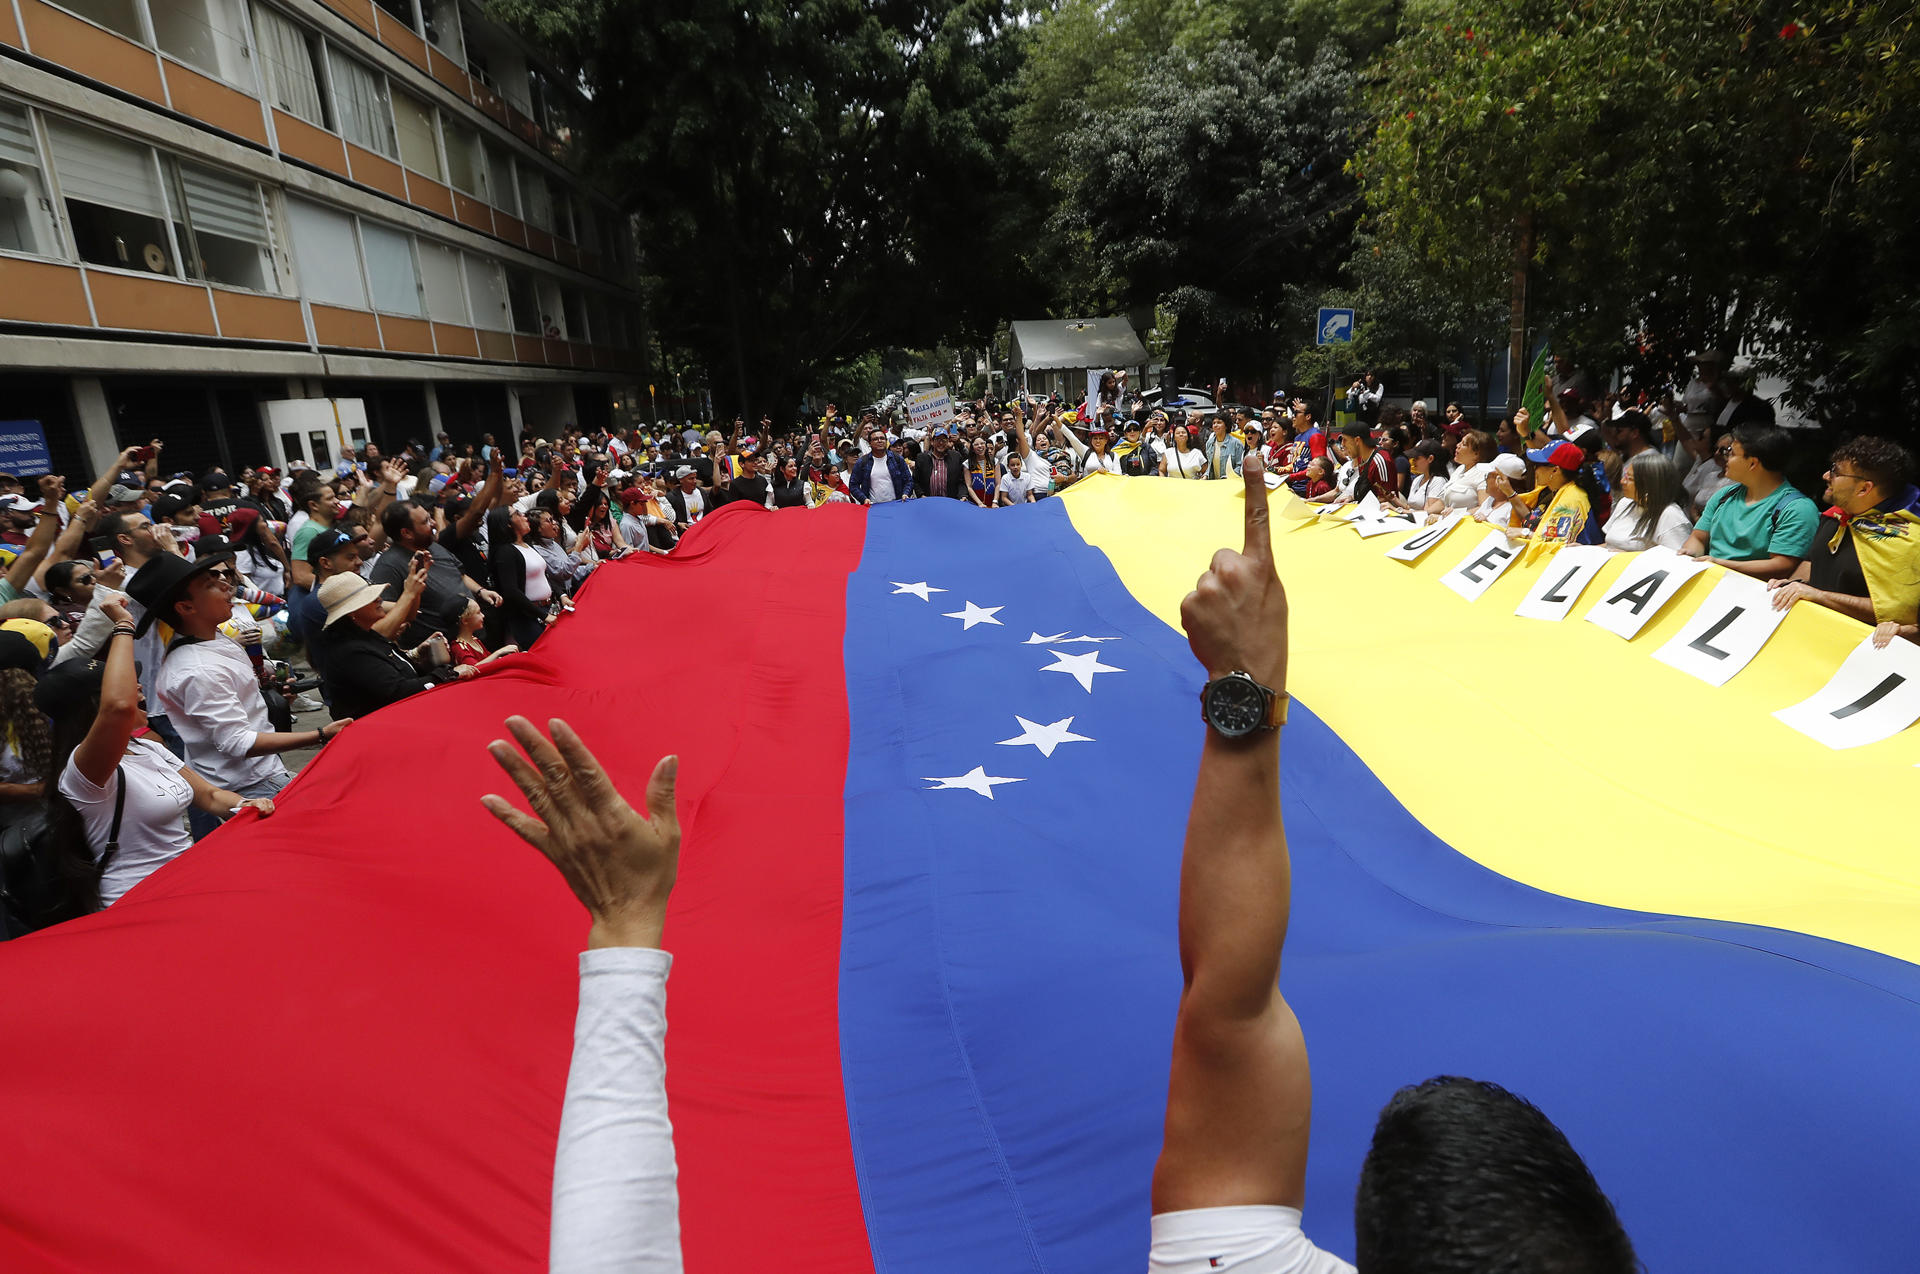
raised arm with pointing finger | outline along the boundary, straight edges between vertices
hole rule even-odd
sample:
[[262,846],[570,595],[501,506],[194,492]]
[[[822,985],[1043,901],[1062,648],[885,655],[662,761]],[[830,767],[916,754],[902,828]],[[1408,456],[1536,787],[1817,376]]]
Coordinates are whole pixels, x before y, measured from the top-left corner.
[[[1175,1023],[1162,1150],[1153,1175],[1151,1274],[1352,1274],[1354,1267],[1314,1245],[1301,1230],[1311,1108],[1310,1070],[1303,1031],[1277,986],[1292,903],[1291,864],[1281,816],[1279,726],[1285,721],[1288,605],[1272,556],[1264,467],[1257,453],[1245,457],[1244,548],[1220,550],[1180,610],[1191,647],[1211,678],[1203,701],[1207,728],[1182,858],[1179,940],[1184,986]],[[1358,1267],[1366,1271],[1572,1270],[1623,1274],[1640,1268],[1611,1205],[1565,1137],[1537,1108],[1494,1084],[1443,1076],[1396,1092],[1379,1117],[1353,1209]]]
[[487,810],[552,861],[589,914],[588,949],[580,957],[580,994],[574,1046],[555,1159],[550,1240],[551,1274],[616,1271],[626,1274],[679,1274],[682,1268],[677,1210],[677,1173],[665,1088],[665,985],[672,958],[661,948],[667,903],[676,877],[680,835],[675,808],[676,756],[659,760],[647,784],[645,815],[628,806],[584,743],[562,720],[549,721],[551,741],[522,716],[505,722],[523,752],[498,739],[488,749],[527,799],[530,815],[496,794],[481,798]]

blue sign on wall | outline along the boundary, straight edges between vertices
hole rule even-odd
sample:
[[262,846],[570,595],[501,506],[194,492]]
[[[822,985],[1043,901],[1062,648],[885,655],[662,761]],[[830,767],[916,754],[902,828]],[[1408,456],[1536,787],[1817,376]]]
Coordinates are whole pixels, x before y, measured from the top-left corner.
[[1326,345],[1340,343],[1350,343],[1354,340],[1355,312],[1352,308],[1323,308],[1318,310],[1316,345]]
[[52,471],[52,462],[44,431],[38,420],[16,420],[12,421],[0,421],[0,471],[20,476],[42,475]]

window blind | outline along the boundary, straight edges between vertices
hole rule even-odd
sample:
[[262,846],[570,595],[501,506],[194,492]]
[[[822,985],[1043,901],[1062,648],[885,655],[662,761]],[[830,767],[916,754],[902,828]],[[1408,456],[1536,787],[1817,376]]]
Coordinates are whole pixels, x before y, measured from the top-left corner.
[[258,188],[254,183],[232,178],[182,162],[179,166],[190,221],[197,232],[223,236],[265,246],[269,244],[268,230]]
[[460,255],[451,248],[419,238],[417,245],[429,317],[438,322],[465,325],[468,321],[466,301],[461,278]]
[[55,119],[48,128],[55,169],[64,198],[166,219],[169,215],[152,153],[148,148]]
[[0,162],[37,172],[41,166],[28,117],[25,111],[0,101]]
[[509,299],[502,267],[496,262],[470,255],[462,255],[473,312],[473,323],[477,327],[496,332],[511,331]]

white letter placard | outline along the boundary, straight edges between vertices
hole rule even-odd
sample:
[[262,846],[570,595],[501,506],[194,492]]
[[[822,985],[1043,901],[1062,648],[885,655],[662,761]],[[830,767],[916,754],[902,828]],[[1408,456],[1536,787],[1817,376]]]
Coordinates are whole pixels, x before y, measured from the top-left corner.
[[1774,716],[1796,730],[1834,749],[1852,748],[1891,737],[1920,719],[1920,647],[1896,638],[1884,649],[1875,649],[1870,636],[1857,645],[1823,689],[1797,705],[1774,712]]
[[1344,520],[1352,522],[1379,518],[1384,513],[1377,497],[1370,489],[1365,496],[1344,516]]
[[1440,582],[1470,602],[1477,600],[1520,554],[1522,546],[1511,542],[1503,532],[1497,530],[1489,532],[1462,562],[1442,576]]
[[1724,576],[1676,636],[1653,653],[1654,658],[1712,685],[1722,686],[1754,658],[1781,623],[1788,612],[1773,608],[1770,591],[1762,581],[1731,571]]
[[1631,639],[1671,601],[1685,582],[1706,569],[1708,563],[1657,546],[1640,553],[1611,584],[1605,594],[1586,614],[1587,619],[1625,639]]
[[1450,530],[1468,516],[1465,510],[1453,509],[1444,515],[1441,520],[1386,551],[1385,556],[1389,559],[1406,562],[1416,561],[1440,542]]
[[1545,568],[1514,612],[1516,616],[1555,622],[1565,619],[1583,591],[1613,554],[1604,546],[1570,545],[1560,548],[1547,562]]
[[1413,531],[1421,525],[1420,521],[1408,513],[1393,511],[1376,518],[1354,520],[1351,524],[1363,539],[1387,533]]

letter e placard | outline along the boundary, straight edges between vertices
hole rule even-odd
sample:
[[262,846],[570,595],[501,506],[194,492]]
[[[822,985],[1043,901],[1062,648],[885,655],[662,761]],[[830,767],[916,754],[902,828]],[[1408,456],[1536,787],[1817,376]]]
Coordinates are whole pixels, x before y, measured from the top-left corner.
[[1467,557],[1441,577],[1441,583],[1470,602],[1477,600],[1520,554],[1520,546],[1510,542],[1503,532],[1494,530],[1481,540]]

